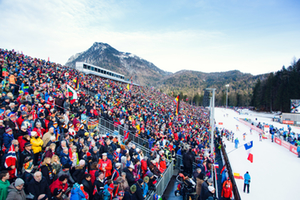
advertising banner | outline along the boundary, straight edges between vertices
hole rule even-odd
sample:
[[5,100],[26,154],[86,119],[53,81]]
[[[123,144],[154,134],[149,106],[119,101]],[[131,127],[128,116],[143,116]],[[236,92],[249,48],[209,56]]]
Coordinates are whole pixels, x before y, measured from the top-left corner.
[[287,141],[282,141],[282,146],[290,150],[290,143],[286,142]]
[[280,146],[281,144],[281,139],[280,139],[276,137],[275,138],[275,143],[279,144]]

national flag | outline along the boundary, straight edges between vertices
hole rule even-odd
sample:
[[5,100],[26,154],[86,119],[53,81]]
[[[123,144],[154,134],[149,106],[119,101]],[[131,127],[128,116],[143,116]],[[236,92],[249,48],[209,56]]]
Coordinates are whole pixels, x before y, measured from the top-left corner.
[[253,163],[253,154],[251,153],[250,152],[247,159],[252,163]]
[[3,77],[7,77],[9,74],[6,68],[4,68],[6,67],[2,68],[2,75]]
[[217,168],[219,168],[219,164],[218,163],[214,163],[214,167]]
[[124,139],[127,140],[129,136],[129,131],[125,132],[127,131],[124,131]]
[[94,194],[98,193],[96,185],[95,186],[93,191],[93,195],[96,195]]
[[176,117],[179,113],[180,100],[180,96],[179,94],[176,98],[176,103],[177,101],[175,112]]
[[131,89],[130,88],[130,86],[128,82],[127,88],[126,86],[127,90]]
[[70,103],[73,104],[78,98],[77,92],[71,87],[68,85],[67,86],[67,93],[70,98]]
[[12,144],[9,149],[5,159],[5,163],[4,164],[5,168],[8,168],[12,166],[15,166],[15,168],[8,171],[9,173],[10,178],[15,178],[17,176],[17,172],[16,163],[17,159],[15,151],[15,147],[14,144]]
[[80,78],[78,76],[77,78],[75,86],[75,89],[79,89],[80,85]]
[[226,166],[224,165],[220,172],[221,175],[224,170],[225,170]]
[[234,173],[234,177],[235,179],[239,179],[243,180],[243,176],[242,176],[238,173]]
[[245,150],[248,150],[252,148],[253,146],[253,141],[251,141],[249,142],[244,144]]

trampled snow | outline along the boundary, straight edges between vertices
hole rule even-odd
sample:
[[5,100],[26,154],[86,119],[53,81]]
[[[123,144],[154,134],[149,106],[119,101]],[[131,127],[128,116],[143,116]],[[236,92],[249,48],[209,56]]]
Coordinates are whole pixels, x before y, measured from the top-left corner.
[[[294,154],[287,149],[275,143],[272,143],[270,139],[264,139],[263,141],[259,141],[259,135],[256,131],[252,130],[252,136],[250,133],[250,128],[247,126],[237,121],[234,117],[241,118],[250,118],[254,121],[256,117],[258,122],[264,122],[267,124],[272,124],[279,128],[283,127],[287,131],[287,126],[276,122],[272,122],[270,118],[265,117],[260,114],[256,115],[254,111],[247,115],[240,115],[233,110],[221,108],[215,108],[215,120],[218,127],[227,129],[234,132],[234,138],[239,137],[239,148],[235,150],[233,142],[225,140],[226,148],[233,172],[234,173],[239,173],[243,177],[247,170],[251,176],[250,189],[250,194],[244,193],[243,190],[244,181],[236,178],[236,181],[242,200],[264,200],[268,199],[272,200],[293,199],[299,199],[300,169],[300,159]],[[251,151],[253,155],[253,163],[247,160],[248,154],[243,145],[253,139],[253,147]],[[299,132],[298,127],[292,127],[292,131]],[[243,133],[246,133],[246,140],[243,142]],[[236,125],[239,125],[239,131],[236,130]],[[219,122],[223,122],[222,126],[218,125]],[[226,113],[228,113],[228,117],[226,117]]]

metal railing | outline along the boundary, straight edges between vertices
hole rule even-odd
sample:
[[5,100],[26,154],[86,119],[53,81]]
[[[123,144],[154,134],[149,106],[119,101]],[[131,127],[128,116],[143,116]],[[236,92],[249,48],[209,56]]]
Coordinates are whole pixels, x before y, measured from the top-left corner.
[[156,185],[156,191],[151,191],[149,195],[146,199],[147,200],[152,200],[154,199],[153,196],[155,194],[162,196],[168,185],[173,175],[174,171],[173,165],[173,161],[168,165],[167,169],[163,172],[162,176],[163,177],[159,179]]
[[229,177],[232,183],[232,187],[234,198],[236,200],[241,200],[241,197],[238,190],[232,170],[227,154],[225,149],[223,145],[223,142],[221,146],[221,151],[224,159],[228,174]]

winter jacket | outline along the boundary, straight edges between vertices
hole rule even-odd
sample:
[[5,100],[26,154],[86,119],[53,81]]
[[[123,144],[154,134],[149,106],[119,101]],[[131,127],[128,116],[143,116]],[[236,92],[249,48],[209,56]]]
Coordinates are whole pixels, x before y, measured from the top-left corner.
[[6,133],[3,135],[3,143],[6,149],[9,149],[12,143],[12,141],[14,138],[14,136],[12,135],[10,135]]
[[232,191],[230,187],[226,188],[228,187],[224,187],[222,188],[221,197],[227,198],[231,198],[232,196]]
[[196,186],[196,192],[198,196],[199,196],[201,192],[202,184],[202,183],[205,181],[199,178],[196,178],[197,185]]
[[144,200],[143,193],[143,191],[141,185],[139,185],[139,183],[134,184],[136,185],[136,192],[132,195],[133,199],[140,200]]
[[108,158],[105,162],[102,158],[100,161],[99,159],[99,165],[100,165],[99,169],[102,170],[104,166],[105,170],[106,169],[105,173],[105,177],[107,177],[111,176],[112,164],[111,160],[109,159]]
[[245,173],[244,178],[244,182],[245,184],[249,184],[250,182],[250,178],[251,180],[249,173]]
[[34,194],[34,200],[37,200],[38,196],[42,194],[46,194],[49,198],[51,196],[51,192],[50,191],[49,186],[45,178],[42,178],[40,182],[38,182],[33,178],[29,183],[28,188],[28,192],[32,194],[33,196]]
[[207,199],[211,193],[210,193],[208,189],[208,185],[207,182],[204,181],[202,184],[201,188],[200,199],[201,200],[207,200]]
[[84,193],[82,192],[78,183],[74,184],[74,185],[71,191],[71,195],[70,200],[86,200]]
[[49,188],[50,188],[51,193],[53,194],[55,188],[60,189],[66,191],[68,187],[68,186],[67,182],[66,184],[62,184],[62,182],[58,179],[56,180],[51,184]]
[[46,179],[49,186],[51,184],[54,177],[53,178],[53,173],[51,165],[49,165],[45,164],[47,165],[42,165],[41,168],[41,172],[42,174]]
[[124,168],[124,170],[123,170],[126,174],[126,178],[130,187],[135,183],[135,179],[133,174],[128,168]]
[[8,195],[6,199],[7,200],[26,200],[26,195],[23,189],[21,190],[16,189],[14,185],[14,183],[12,183],[8,188]]
[[60,161],[63,167],[64,166],[67,164],[69,164],[71,167],[72,163],[72,162],[69,156],[69,155],[66,154],[62,152],[60,157]]
[[50,140],[50,137],[55,135],[54,134],[53,132],[53,134],[48,131],[48,132],[44,134],[42,138],[43,142],[44,142],[43,147],[47,147],[46,146]]
[[82,184],[84,187],[84,189],[88,194],[90,198],[89,199],[91,200],[93,196],[93,189],[94,189],[92,184],[91,181],[88,181],[85,179],[82,180]]
[[10,185],[9,181],[7,179],[4,183],[1,179],[0,181],[0,200],[6,200],[8,193],[8,188]]
[[148,191],[148,184],[144,182],[144,183],[142,187],[143,193],[143,197],[147,195]]
[[32,150],[34,154],[40,153],[42,150],[43,140],[39,137],[31,137],[30,142],[32,145]]
[[85,173],[85,168],[80,166],[76,166],[75,169],[74,173],[72,175],[73,178],[75,182],[76,182],[80,184],[81,184],[82,181]]

